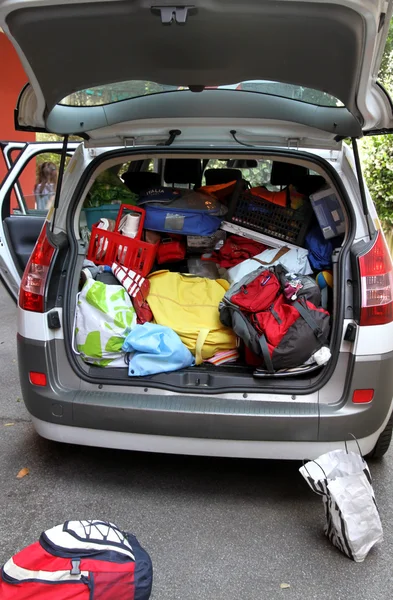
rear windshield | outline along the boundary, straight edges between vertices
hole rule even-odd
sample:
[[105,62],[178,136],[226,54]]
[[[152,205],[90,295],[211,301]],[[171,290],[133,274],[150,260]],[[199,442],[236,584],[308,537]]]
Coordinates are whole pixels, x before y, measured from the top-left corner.
[[[165,85],[148,81],[133,80],[124,82],[99,86],[73,93],[62,100],[60,104],[71,106],[91,106],[104,105],[139,97],[161,93],[189,91],[188,87]],[[319,106],[342,107],[343,105],[338,99],[324,92],[291,84],[260,80],[253,80],[233,84],[204,88],[211,91],[215,89],[266,94],[288,98]]]

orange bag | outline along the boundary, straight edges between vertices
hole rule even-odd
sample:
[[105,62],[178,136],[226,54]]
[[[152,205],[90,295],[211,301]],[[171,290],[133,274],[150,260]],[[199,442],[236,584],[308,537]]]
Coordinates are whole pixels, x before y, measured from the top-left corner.
[[214,196],[216,199],[221,200],[225,199],[228,196],[234,192],[237,181],[235,180],[228,183],[204,186],[200,187],[197,191],[203,193]]
[[249,190],[251,194],[261,198],[274,204],[281,206],[286,207],[289,193],[286,189],[278,192],[274,192],[270,191],[264,187],[261,186],[253,188]]
[[291,185],[283,190],[277,192],[271,191],[262,186],[251,188],[250,193],[272,203],[273,204],[294,209],[299,208],[303,203],[305,199],[305,196],[301,194]]

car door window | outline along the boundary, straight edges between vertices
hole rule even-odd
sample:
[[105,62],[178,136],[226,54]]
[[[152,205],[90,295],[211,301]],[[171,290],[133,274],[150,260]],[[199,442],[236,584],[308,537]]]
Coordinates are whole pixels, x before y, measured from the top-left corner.
[[[53,203],[56,192],[60,159],[60,152],[40,152],[35,155],[28,161],[15,181],[9,194],[8,215],[23,214],[45,216],[50,207]],[[67,166],[70,157],[66,157],[66,164]]]

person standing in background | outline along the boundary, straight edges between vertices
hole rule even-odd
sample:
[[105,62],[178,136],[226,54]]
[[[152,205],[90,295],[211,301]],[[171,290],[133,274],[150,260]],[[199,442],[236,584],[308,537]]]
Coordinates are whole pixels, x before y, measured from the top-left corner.
[[34,188],[34,192],[36,199],[36,206],[37,210],[48,210],[52,201],[53,201],[55,194],[58,174],[56,165],[52,162],[45,161],[39,165],[36,184]]

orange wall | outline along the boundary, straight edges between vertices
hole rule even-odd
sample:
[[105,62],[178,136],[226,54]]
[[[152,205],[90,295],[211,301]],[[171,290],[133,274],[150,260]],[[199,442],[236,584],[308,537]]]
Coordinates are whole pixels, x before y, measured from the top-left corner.
[[[0,139],[8,141],[35,141],[35,134],[26,132],[17,132],[14,128],[14,113],[19,93],[27,81],[27,77],[16,53],[12,45],[4,34],[0,32]],[[31,162],[21,176],[21,183],[24,190],[33,190],[35,182],[35,161]],[[2,155],[0,158],[0,183],[3,179],[7,170]]]

